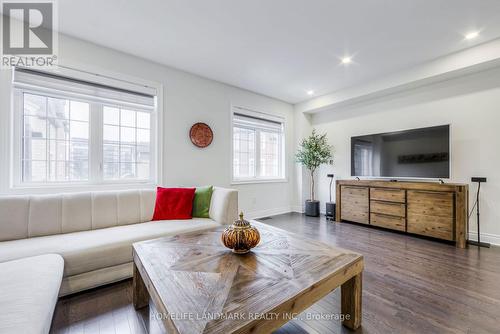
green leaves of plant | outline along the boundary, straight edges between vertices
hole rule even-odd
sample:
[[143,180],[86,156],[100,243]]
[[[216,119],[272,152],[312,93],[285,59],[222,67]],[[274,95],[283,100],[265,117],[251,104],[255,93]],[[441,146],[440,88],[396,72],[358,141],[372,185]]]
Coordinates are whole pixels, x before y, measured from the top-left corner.
[[317,168],[322,164],[326,163],[333,157],[332,150],[332,146],[328,144],[326,134],[317,134],[314,129],[312,133],[308,138],[304,138],[301,143],[298,151],[295,156],[298,163],[300,163],[313,172]]

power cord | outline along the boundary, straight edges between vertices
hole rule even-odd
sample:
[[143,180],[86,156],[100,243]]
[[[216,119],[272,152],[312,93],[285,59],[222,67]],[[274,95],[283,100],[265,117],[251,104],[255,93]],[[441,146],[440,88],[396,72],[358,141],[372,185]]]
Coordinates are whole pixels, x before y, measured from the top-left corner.
[[474,210],[477,204],[477,200],[476,200],[472,208],[469,213],[468,217],[470,220],[470,216],[471,217]]
[[476,199],[472,208],[469,213],[468,218],[470,219],[471,216],[476,206],[477,206],[478,198],[479,190],[480,192],[481,183],[478,183],[478,188],[476,194]]

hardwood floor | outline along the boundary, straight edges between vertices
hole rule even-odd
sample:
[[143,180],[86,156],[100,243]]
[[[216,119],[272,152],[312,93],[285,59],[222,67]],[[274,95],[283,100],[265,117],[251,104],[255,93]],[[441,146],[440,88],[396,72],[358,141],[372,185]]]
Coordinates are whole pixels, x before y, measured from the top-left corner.
[[[471,246],[467,249],[456,248],[452,245],[354,224],[326,222],[324,218],[311,218],[293,213],[273,217],[262,222],[278,227],[340,247],[349,249],[363,254],[365,259],[365,270],[363,276],[363,326],[355,333],[500,333],[500,248],[481,249]],[[132,306],[132,284],[130,280],[61,299],[56,307],[52,333],[162,333],[162,324],[153,318],[150,322],[147,308],[137,313]],[[287,324],[276,333],[346,333],[351,332],[340,325],[340,321],[330,320],[329,315],[340,312],[340,292],[338,288],[297,318]]]

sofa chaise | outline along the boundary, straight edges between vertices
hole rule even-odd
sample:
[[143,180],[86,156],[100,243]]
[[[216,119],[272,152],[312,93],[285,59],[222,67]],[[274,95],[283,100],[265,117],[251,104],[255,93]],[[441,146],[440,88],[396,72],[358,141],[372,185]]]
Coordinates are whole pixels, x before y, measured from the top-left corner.
[[46,333],[50,331],[53,314],[56,304],[63,274],[64,260],[59,254],[46,254],[37,256],[0,263],[0,334],[37,334]]

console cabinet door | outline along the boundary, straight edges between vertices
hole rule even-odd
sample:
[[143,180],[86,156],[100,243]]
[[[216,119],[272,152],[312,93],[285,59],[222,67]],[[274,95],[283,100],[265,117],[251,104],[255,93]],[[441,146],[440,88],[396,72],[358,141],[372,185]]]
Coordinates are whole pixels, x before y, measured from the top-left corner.
[[407,232],[434,237],[447,240],[454,240],[454,231],[453,227],[454,215],[454,193],[443,192],[408,190],[407,195]]
[[345,220],[365,224],[369,224],[369,191],[368,187],[342,186],[341,189],[341,220]]

